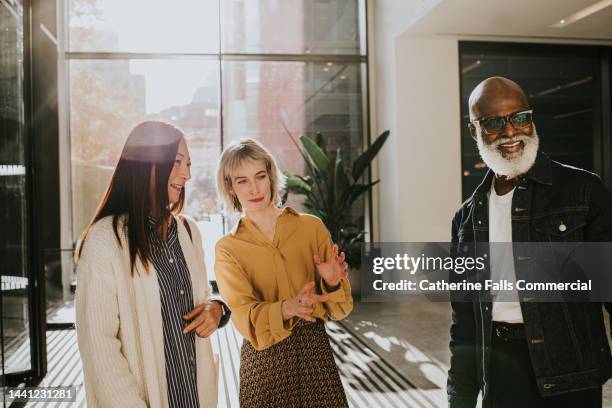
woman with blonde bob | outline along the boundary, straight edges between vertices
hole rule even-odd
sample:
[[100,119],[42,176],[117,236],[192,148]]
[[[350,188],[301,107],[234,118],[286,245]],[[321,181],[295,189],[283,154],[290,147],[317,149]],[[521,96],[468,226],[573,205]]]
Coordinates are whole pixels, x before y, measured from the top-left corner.
[[185,198],[185,186],[190,177],[191,160],[183,132],[170,124],[148,120],[136,126],[129,135],[106,192],[77,249],[76,331],[83,365],[85,390],[89,407],[202,407],[217,407],[218,360],[213,354],[209,336],[226,322],[229,313],[221,301],[212,299],[205,268],[202,240],[197,225],[181,214]]
[[289,207],[281,208],[279,192],[283,184],[283,178],[274,158],[260,143],[251,139],[244,139],[223,150],[217,173],[217,187],[229,210],[243,215],[234,228],[216,244],[215,272],[220,292],[232,311],[232,320],[244,339],[241,352],[240,377],[240,404],[241,408],[256,407],[340,407],[348,405],[324,325],[328,318],[336,320],[343,319],[351,312],[353,304],[344,253],[338,254],[338,245],[333,245],[328,231],[321,220],[313,216],[299,213]]

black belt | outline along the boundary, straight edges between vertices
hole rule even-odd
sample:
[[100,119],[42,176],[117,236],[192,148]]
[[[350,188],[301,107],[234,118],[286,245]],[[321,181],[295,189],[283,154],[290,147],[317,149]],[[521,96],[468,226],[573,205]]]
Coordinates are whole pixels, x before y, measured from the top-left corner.
[[525,329],[524,324],[520,323],[515,324],[503,322],[493,321],[493,335],[503,340],[516,340],[520,339],[524,340],[526,338],[525,333]]

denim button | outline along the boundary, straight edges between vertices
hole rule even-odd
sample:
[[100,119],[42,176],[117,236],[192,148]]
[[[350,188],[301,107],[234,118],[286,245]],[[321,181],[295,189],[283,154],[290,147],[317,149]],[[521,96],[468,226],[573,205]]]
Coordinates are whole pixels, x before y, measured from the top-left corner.
[[480,219],[478,222],[479,225],[483,223],[482,222]]
[[559,231],[563,232],[567,230],[567,226],[565,224],[561,223],[558,228],[559,230]]

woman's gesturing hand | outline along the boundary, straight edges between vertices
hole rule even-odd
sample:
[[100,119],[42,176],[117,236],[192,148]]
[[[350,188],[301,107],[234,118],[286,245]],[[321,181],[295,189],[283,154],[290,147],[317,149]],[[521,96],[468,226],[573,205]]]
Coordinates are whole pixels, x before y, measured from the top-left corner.
[[337,244],[334,244],[332,258],[326,262],[322,262],[318,255],[314,255],[314,261],[317,269],[321,277],[322,277],[329,288],[335,288],[343,278],[348,278],[348,265],[345,261],[345,253],[341,252],[338,256],[339,249]]
[[217,329],[223,313],[221,305],[217,302],[212,301],[198,306],[183,316],[183,320],[192,320],[183,330],[184,335],[194,330],[199,337],[206,338],[208,337]]
[[324,302],[328,300],[328,295],[317,295],[314,290],[315,286],[315,282],[308,282],[303,288],[297,296],[282,303],[282,308],[283,320],[287,320],[293,317],[298,317],[308,321],[314,322],[316,319],[311,315],[313,311],[313,304],[316,302]]

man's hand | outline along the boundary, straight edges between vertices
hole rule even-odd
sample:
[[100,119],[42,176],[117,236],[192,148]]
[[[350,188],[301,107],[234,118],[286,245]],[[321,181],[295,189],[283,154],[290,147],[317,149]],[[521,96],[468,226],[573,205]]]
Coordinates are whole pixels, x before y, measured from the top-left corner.
[[329,288],[334,288],[339,284],[341,280],[348,277],[348,265],[345,261],[345,255],[342,251],[339,256],[338,253],[339,249],[337,244],[334,244],[332,258],[327,262],[322,262],[318,255],[313,256],[316,267],[319,273]]
[[207,338],[217,329],[223,313],[221,305],[217,302],[209,302],[198,306],[187,314],[183,315],[183,320],[192,320],[188,325],[184,327],[183,332],[185,334],[195,330],[196,334],[200,337]]
[[314,322],[316,319],[312,317],[313,307],[312,305],[316,302],[324,302],[328,300],[328,295],[317,295],[314,290],[315,286],[315,282],[308,282],[297,296],[282,303],[282,308],[283,320],[287,320],[293,317],[298,317],[308,321]]

